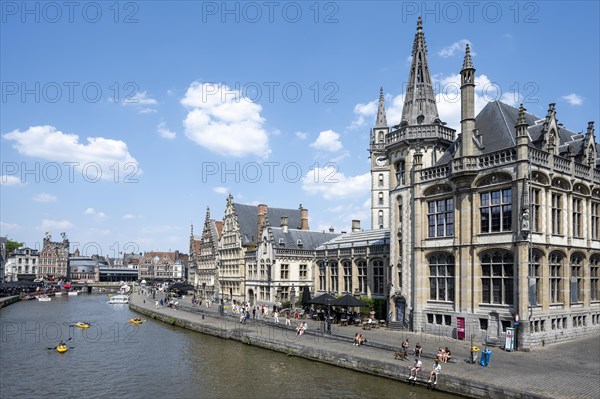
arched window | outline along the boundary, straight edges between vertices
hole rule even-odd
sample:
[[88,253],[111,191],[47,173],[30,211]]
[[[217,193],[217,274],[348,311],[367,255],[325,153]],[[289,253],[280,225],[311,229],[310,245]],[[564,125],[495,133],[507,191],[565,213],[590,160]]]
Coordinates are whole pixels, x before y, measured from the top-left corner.
[[529,303],[531,306],[535,306],[541,303],[541,264],[542,254],[537,251],[533,251],[531,255],[531,259],[529,267]]
[[562,292],[562,269],[563,255],[557,252],[555,252],[550,255],[549,260],[549,277],[550,291],[549,289],[550,297],[550,303],[561,303],[563,300],[561,290]]
[[600,300],[600,255],[593,255],[590,259],[590,301],[596,301]]
[[338,292],[339,287],[338,280],[338,263],[336,262],[331,262],[329,263],[330,269],[330,288],[332,292]]
[[381,209],[378,213],[378,223],[380,228],[383,228],[384,222],[384,215],[382,210]]
[[347,260],[343,262],[342,261],[344,276],[344,292],[352,293],[352,266],[351,261]]
[[439,254],[435,254],[428,257],[430,276],[430,300],[445,301],[454,301],[454,287],[455,265],[454,257],[449,254],[441,253]]
[[378,195],[378,203],[379,205],[383,205],[384,203],[384,197],[383,192],[379,192]]
[[581,254],[573,254],[571,257],[570,266],[571,278],[570,280],[571,284],[570,288],[571,298],[571,304],[576,303],[581,303],[583,300],[583,271],[582,267],[583,263],[583,258]]
[[322,291],[326,291],[326,270],[325,263],[320,261],[319,266],[319,289]]
[[358,277],[358,284],[359,284],[358,288],[360,292],[366,294],[367,292],[367,265],[366,261],[360,259],[357,263]]
[[382,260],[376,260],[372,262],[373,266],[373,293],[376,294],[380,294],[380,295],[384,294],[384,269]]
[[378,185],[379,187],[383,187],[384,185],[384,176],[383,174],[379,174],[378,177]]
[[482,299],[482,303],[497,304],[507,304],[511,305],[514,303],[513,276],[513,253],[505,251],[496,251],[483,254],[481,258]]

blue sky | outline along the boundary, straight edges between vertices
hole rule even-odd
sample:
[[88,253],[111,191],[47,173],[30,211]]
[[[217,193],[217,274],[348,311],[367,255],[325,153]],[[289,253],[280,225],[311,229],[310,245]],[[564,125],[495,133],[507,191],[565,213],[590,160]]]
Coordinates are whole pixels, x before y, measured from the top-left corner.
[[0,33],[0,77],[2,88],[0,116],[1,174],[0,233],[35,248],[48,230],[56,240],[62,231],[87,254],[117,255],[121,251],[172,250],[188,251],[190,223],[200,234],[207,205],[215,218],[222,218],[228,192],[237,202],[291,208],[308,207],[311,229],[349,230],[351,219],[360,218],[364,229],[370,226],[368,139],[380,86],[384,88],[389,124],[398,124],[418,14],[423,16],[430,70],[436,83],[440,118],[456,129],[460,118],[455,89],[466,42],[471,43],[478,80],[477,112],[488,101],[523,102],[528,111],[542,117],[552,101],[557,104],[558,119],[573,131],[584,131],[588,121],[599,121],[599,7],[597,2],[289,2],[74,2],[2,2]]

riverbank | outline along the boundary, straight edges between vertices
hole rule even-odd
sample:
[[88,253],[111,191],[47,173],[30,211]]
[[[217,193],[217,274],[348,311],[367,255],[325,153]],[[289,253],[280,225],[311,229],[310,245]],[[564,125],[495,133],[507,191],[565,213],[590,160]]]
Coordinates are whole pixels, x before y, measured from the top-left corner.
[[20,299],[21,298],[17,295],[13,296],[12,296],[0,298],[0,309],[4,307],[19,301]]
[[358,347],[352,345],[352,338],[359,328],[333,326],[333,334],[329,335],[319,331],[320,323],[310,320],[306,335],[298,337],[293,327],[284,326],[285,319],[281,318],[281,324],[275,324],[272,318],[240,324],[236,316],[218,316],[216,307],[208,308],[193,308],[184,305],[178,310],[167,308],[156,309],[153,301],[135,294],[129,307],[137,312],[172,325],[223,338],[236,340],[243,343],[329,364],[385,377],[408,383],[408,368],[413,362],[395,360],[393,352],[405,338],[409,338],[412,348],[417,341],[424,346],[423,370],[417,383],[426,386],[426,376],[431,367],[438,346],[450,346],[456,363],[444,364],[437,390],[469,397],[514,398],[541,398],[599,397],[600,364],[600,342],[597,337],[549,346],[530,352],[505,352],[494,347],[490,368],[468,363],[468,343],[435,336],[397,331],[389,331],[383,328],[364,332],[368,341],[366,345]]

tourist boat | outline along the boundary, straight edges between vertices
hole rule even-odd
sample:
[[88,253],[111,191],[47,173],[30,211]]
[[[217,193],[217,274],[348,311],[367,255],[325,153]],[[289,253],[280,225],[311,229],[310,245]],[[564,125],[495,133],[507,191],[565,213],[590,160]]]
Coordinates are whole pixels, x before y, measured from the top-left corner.
[[51,301],[51,298],[47,295],[40,295],[36,297],[38,300],[39,301],[44,301],[42,302]]
[[140,325],[142,324],[142,320],[141,319],[137,319],[133,318],[135,319],[129,319],[128,322],[133,324]]
[[60,345],[56,347],[56,351],[60,353],[65,353],[68,349],[69,348],[65,345]]
[[111,296],[108,303],[111,304],[128,304],[129,302],[129,296],[127,295],[115,295]]
[[88,323],[83,322],[79,322],[75,324],[76,327],[86,329],[90,327],[90,324]]

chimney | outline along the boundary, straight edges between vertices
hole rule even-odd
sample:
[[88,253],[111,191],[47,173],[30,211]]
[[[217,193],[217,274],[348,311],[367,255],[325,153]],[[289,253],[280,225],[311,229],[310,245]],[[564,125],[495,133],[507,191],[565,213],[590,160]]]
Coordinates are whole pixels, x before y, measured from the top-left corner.
[[309,230],[308,219],[308,210],[302,207],[302,204],[300,204],[299,207],[301,223],[300,229],[303,230]]
[[280,224],[282,228],[283,233],[288,233],[288,217],[286,216],[281,216]]
[[360,220],[352,220],[352,232],[359,232],[361,229],[360,224]]
[[334,228],[332,227],[329,228],[329,233],[334,233]]
[[258,207],[257,229],[258,232],[257,237],[260,237],[256,240],[260,240],[262,229],[263,226],[265,222],[268,209],[267,205],[261,204],[259,204]]

